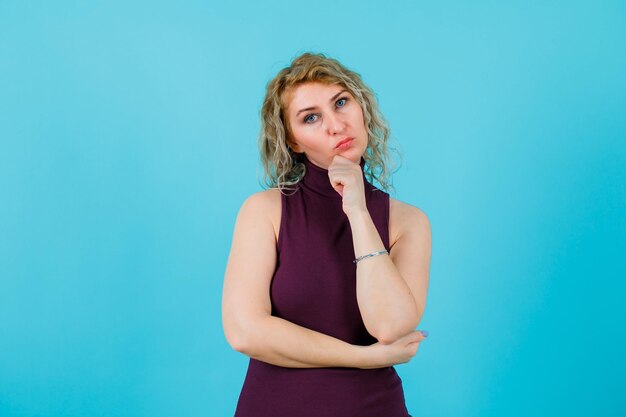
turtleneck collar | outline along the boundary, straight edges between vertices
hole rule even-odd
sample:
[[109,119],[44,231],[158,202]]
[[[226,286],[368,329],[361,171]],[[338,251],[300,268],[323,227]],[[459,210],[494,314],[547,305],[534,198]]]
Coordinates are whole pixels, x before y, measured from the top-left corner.
[[[303,154],[301,161],[303,162],[306,168],[306,172],[301,182],[304,188],[325,196],[333,198],[342,199],[341,195],[332,187],[328,174],[328,170],[320,167],[313,163]],[[366,190],[370,188],[366,185],[370,184],[366,179],[364,170],[365,160],[361,156],[360,164],[363,180],[366,186]]]

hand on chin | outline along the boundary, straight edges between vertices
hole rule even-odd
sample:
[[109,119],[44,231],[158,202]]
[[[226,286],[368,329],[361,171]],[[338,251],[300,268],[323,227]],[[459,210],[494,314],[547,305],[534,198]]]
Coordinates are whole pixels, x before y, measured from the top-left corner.
[[342,196],[344,212],[348,215],[356,211],[366,209],[364,190],[363,175],[360,165],[349,159],[340,155],[335,155],[332,160],[328,169],[329,175],[329,179],[333,188]]

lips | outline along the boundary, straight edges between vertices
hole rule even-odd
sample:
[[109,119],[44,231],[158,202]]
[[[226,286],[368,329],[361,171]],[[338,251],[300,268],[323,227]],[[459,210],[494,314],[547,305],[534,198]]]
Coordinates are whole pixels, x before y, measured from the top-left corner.
[[346,138],[340,141],[335,147],[335,149],[342,145],[343,144],[349,142],[353,140],[353,138],[349,137],[350,138]]

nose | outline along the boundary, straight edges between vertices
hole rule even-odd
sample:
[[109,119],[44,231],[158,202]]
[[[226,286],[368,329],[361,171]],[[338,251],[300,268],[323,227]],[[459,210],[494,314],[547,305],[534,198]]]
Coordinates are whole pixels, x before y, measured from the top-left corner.
[[333,135],[342,131],[345,127],[345,123],[342,119],[341,116],[333,113],[331,113],[326,117],[327,127],[329,134]]

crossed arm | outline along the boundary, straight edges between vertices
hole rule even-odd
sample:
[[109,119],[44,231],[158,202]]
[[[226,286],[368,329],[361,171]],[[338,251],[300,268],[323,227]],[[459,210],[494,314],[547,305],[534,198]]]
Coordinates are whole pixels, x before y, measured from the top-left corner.
[[[303,327],[271,315],[269,288],[276,262],[276,242],[270,215],[276,208],[276,195],[271,195],[274,189],[254,194],[245,201],[238,214],[225,276],[222,303],[222,319],[226,339],[233,348],[253,358],[279,366],[303,368],[316,367],[368,367],[369,363],[363,346],[352,345],[341,340]],[[428,264],[422,265],[424,257],[430,257],[430,232],[428,222],[425,216],[415,224],[425,221],[426,225],[409,233],[402,233],[389,252],[391,256],[383,255],[367,259],[357,263],[357,295],[359,307],[368,331],[382,343],[392,343],[400,337],[412,331],[417,325],[423,312],[428,275]],[[382,243],[369,214],[350,218],[355,244],[355,252],[359,255],[382,249]],[[417,236],[427,230],[427,238]],[[420,249],[416,246],[427,244],[428,248]]]

